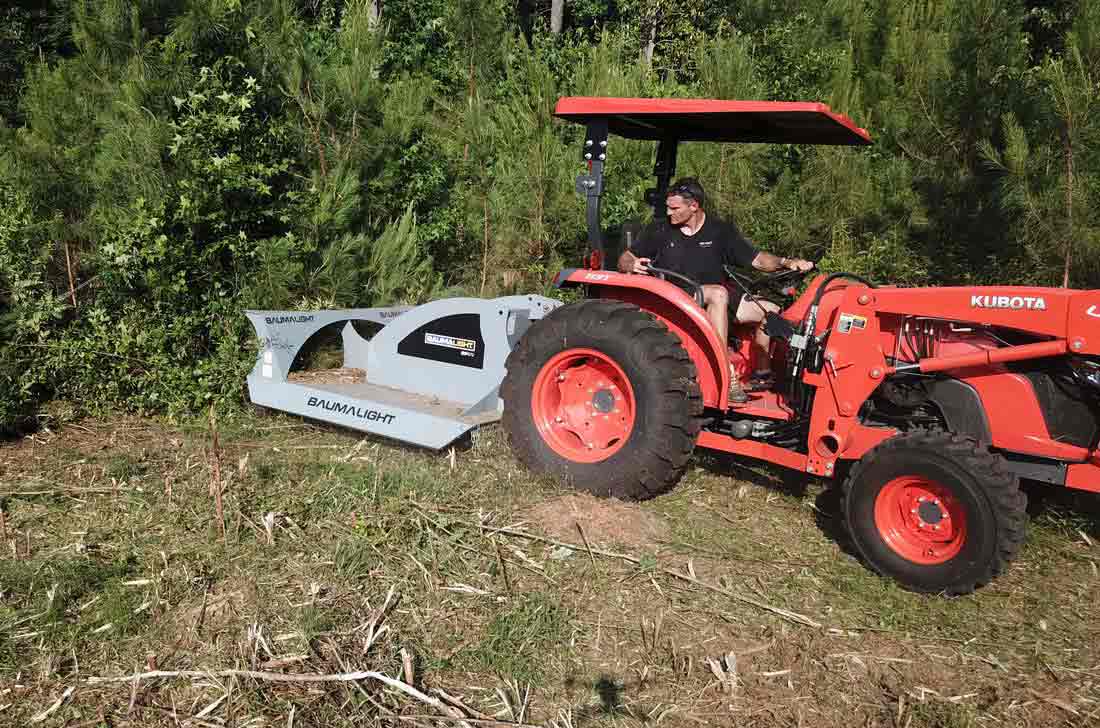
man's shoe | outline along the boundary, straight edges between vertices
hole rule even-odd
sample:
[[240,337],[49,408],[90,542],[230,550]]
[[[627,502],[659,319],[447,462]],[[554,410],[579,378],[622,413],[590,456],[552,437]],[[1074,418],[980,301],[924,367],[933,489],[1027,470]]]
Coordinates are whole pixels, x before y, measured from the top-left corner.
[[749,396],[743,388],[738,377],[731,372],[731,379],[729,389],[729,403],[734,406],[747,404],[750,400]]
[[770,371],[759,371],[753,373],[748,382],[748,391],[752,392],[765,391],[772,389],[775,382],[773,373]]

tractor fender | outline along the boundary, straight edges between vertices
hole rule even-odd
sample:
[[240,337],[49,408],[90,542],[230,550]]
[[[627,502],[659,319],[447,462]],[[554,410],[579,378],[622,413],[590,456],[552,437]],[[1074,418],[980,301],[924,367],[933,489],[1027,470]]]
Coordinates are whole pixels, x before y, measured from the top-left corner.
[[587,286],[592,297],[612,299],[634,304],[663,323],[678,337],[694,363],[705,406],[725,410],[728,406],[728,392],[730,379],[728,347],[721,341],[705,313],[685,291],[673,284],[651,276],[625,274],[609,271],[578,269],[565,269],[554,278],[554,286],[561,288]]
[[992,444],[992,435],[985,408],[976,389],[968,383],[955,379],[938,379],[926,385],[929,401],[936,405],[942,414],[948,430],[957,434],[971,437],[983,445]]

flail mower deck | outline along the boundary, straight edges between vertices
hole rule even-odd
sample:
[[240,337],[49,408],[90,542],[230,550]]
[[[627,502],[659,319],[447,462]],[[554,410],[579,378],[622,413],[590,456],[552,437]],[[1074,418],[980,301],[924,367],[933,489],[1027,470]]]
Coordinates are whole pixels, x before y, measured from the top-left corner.
[[[249,397],[254,404],[434,449],[443,448],[474,427],[500,419],[502,409],[498,393],[507,356],[532,323],[559,306],[559,302],[533,295],[489,299],[463,298],[444,299],[413,308],[403,307],[307,311],[246,311],[263,345],[248,379]],[[342,322],[343,366],[339,371],[293,372],[296,359],[309,340],[325,327]],[[369,341],[355,331],[354,321],[383,326]]]

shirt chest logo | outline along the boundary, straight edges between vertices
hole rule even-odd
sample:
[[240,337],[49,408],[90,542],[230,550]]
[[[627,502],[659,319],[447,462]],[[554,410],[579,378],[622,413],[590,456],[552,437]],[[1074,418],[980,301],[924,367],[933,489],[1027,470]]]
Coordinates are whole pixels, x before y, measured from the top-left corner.
[[710,247],[713,243],[713,241],[709,240],[705,241],[701,241],[698,243],[699,247]]

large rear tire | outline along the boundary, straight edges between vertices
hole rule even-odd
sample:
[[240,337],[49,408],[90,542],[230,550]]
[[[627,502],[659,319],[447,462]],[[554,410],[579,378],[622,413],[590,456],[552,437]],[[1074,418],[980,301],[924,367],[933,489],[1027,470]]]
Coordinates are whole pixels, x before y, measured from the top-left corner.
[[535,473],[561,478],[575,488],[598,495],[627,499],[648,499],[669,490],[680,480],[700,429],[703,406],[694,366],[677,337],[658,321],[634,305],[612,301],[588,300],[561,307],[531,327],[506,361],[507,373],[500,389],[504,405],[502,423],[512,449],[523,464]]
[[875,448],[853,467],[843,486],[841,511],[855,548],[873,570],[917,592],[941,592],[951,595],[969,593],[991,581],[1014,558],[1026,536],[1026,497],[1019,489],[1018,477],[1004,468],[1003,459],[971,439],[939,430],[898,435]]

